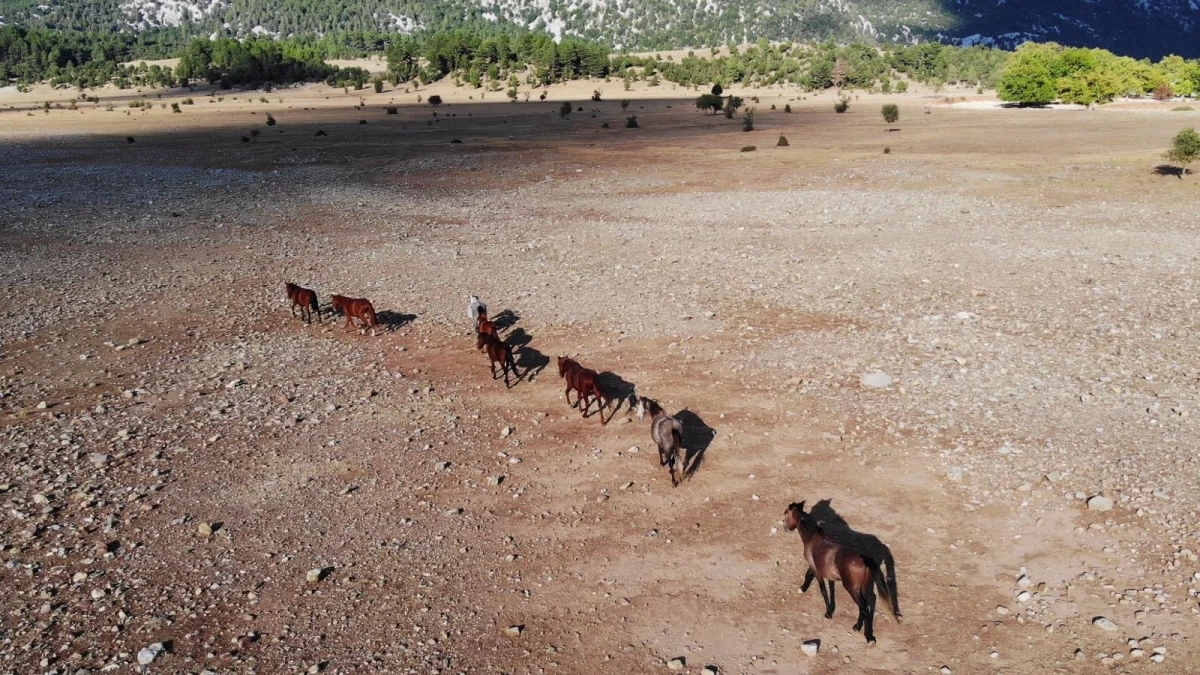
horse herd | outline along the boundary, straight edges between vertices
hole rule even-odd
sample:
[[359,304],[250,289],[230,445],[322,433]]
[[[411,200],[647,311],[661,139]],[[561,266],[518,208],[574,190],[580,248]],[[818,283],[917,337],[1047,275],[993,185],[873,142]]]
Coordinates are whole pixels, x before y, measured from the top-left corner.
[[[827,534],[803,502],[790,504],[783,516],[787,531],[799,531],[808,567],[800,592],[807,592],[812,582],[817,581],[826,606],[825,618],[832,618],[835,607],[835,582],[840,581],[860,611],[853,630],[863,632],[869,645],[875,643],[874,620],[877,597],[881,598],[895,620],[901,620],[894,563],[886,553],[878,560],[835,540]],[[654,400],[644,397],[633,397],[636,401],[637,418],[651,417],[650,434],[659,451],[660,466],[668,468],[673,488],[679,486],[684,473],[684,427],[680,420],[669,414]],[[474,324],[477,350],[487,355],[494,380],[503,376],[506,386],[511,386],[510,377],[519,378],[512,346],[501,339],[496,324],[489,317],[486,305],[475,295],[468,297],[468,317]],[[607,424],[602,412],[613,400],[601,386],[599,373],[566,356],[558,356],[558,375],[566,382],[565,397],[572,408],[579,408],[584,418],[589,417],[593,398],[603,426]],[[368,299],[331,295],[332,312],[345,317],[347,330],[358,327],[374,329],[380,325],[372,304]],[[310,324],[313,312],[322,320],[316,291],[286,282],[285,287],[294,317],[298,307],[305,322]],[[570,394],[574,391],[577,399],[572,404]],[[887,565],[887,574],[881,569],[881,562]]]

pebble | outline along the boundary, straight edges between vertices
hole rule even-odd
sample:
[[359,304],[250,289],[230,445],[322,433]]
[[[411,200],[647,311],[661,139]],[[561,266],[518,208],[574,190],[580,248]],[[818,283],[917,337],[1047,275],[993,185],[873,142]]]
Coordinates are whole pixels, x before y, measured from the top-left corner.
[[89,460],[96,468],[103,467],[109,460],[109,455],[102,453],[91,453],[89,456]]
[[463,513],[463,508],[453,508],[446,511],[444,515],[449,516],[457,516]]
[[503,438],[510,436],[514,432],[510,426],[507,426],[502,429],[500,436]]
[[678,672],[683,670],[685,666],[685,661],[681,658],[675,658],[668,661],[666,665],[669,669],[673,671]]
[[947,666],[942,666],[939,671],[943,675],[952,675],[952,669]]
[[487,483],[491,486],[498,486],[502,483],[504,479],[504,475],[496,475],[488,478]]
[[511,625],[506,630],[506,634],[509,636],[516,637],[521,635],[524,631],[524,625]]
[[163,643],[154,643],[140,650],[137,654],[137,662],[141,665],[146,666],[151,664],[164,649]]
[[806,655],[812,657],[818,654],[820,646],[820,640],[816,639],[804,641],[801,646],[801,651]]
[[197,532],[199,536],[207,538],[207,537],[211,537],[213,533],[213,529],[212,525],[206,522],[200,522],[197,528]]
[[1111,620],[1103,616],[1097,616],[1092,619],[1092,625],[1106,631],[1110,631],[1110,632],[1119,630],[1118,626]]
[[1086,503],[1088,510],[1099,511],[1110,511],[1113,507],[1113,501],[1109,498],[1098,495],[1088,499]]
[[333,569],[329,567],[317,567],[309,570],[306,574],[306,579],[308,583],[316,583],[324,579]]
[[702,671],[704,675],[719,675],[720,671],[718,667],[713,665],[710,665],[705,667]]
[[884,372],[879,371],[875,371],[861,376],[860,383],[863,387],[870,389],[884,389],[890,387],[893,383],[893,378]]
[[628,452],[632,454],[635,454],[640,452],[640,448],[636,445],[629,448]]

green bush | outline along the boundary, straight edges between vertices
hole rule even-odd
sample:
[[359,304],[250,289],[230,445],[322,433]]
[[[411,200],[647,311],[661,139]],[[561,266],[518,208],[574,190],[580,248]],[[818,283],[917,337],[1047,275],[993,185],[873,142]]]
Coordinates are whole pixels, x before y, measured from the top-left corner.
[[885,146],[885,147],[883,151],[884,154],[891,154],[891,150],[890,146]]
[[1200,158],[1200,134],[1194,128],[1189,128],[1177,133],[1172,142],[1172,146],[1165,154],[1165,158],[1184,167]]
[[757,150],[756,146],[752,145],[746,145],[741,148],[739,152],[752,152]]
[[373,85],[374,83],[374,89],[375,93],[382,93],[383,89],[383,79],[375,79]]
[[628,108],[631,102],[627,99],[623,99],[622,101],[621,99],[620,106],[623,111],[624,110]]
[[897,122],[899,118],[899,109],[897,105],[889,103],[882,106],[882,116],[887,124],[893,124]]
[[997,89],[1000,100],[1027,105],[1045,105],[1055,100],[1058,96],[1058,87],[1049,67],[1050,63],[1047,51],[1036,46],[1023,45],[1010,59],[1002,73]]
[[266,122],[265,122],[267,126],[276,126],[276,120],[272,115],[268,113],[266,117]]
[[789,146],[789,142],[785,135],[780,135],[779,139],[776,146],[783,147]]
[[436,106],[440,106],[443,102],[442,96],[436,94],[429,96],[428,101],[429,105],[436,107]]
[[714,114],[722,109],[724,102],[724,98],[719,95],[713,94],[703,94],[696,99],[695,105],[698,110],[707,111],[711,114]]
[[181,111],[179,103],[173,103],[172,102],[171,107],[173,113],[180,113],[183,111]]
[[560,106],[559,113],[561,118],[565,119],[569,117],[573,109],[571,102],[564,101]]
[[836,113],[844,113],[848,111],[850,105],[848,99],[843,96],[834,102],[834,109]]
[[792,113],[792,109],[789,102],[789,104],[785,104],[784,112],[789,114]]
[[1183,106],[1179,106],[1172,108],[1172,111],[1177,112],[1185,112],[1194,111],[1193,107],[1189,105],[1185,105]]
[[742,121],[742,130],[745,132],[750,132],[754,130],[754,120],[755,108],[747,108],[743,114]]
[[602,98],[602,90],[597,89],[592,92],[591,100],[594,102],[601,102]]
[[895,87],[895,91],[899,93],[903,93],[907,92],[908,88],[908,82],[903,80],[899,82]]

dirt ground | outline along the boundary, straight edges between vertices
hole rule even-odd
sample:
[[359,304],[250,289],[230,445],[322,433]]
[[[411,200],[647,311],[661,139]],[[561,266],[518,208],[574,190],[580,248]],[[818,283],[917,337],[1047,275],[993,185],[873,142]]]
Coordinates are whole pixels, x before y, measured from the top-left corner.
[[[1200,177],[1155,174],[1170,137],[1200,116],[1165,103],[1083,110],[1003,110],[954,105],[969,92],[856,95],[847,114],[834,114],[830,97],[787,90],[737,91],[755,109],[754,128],[694,110],[692,92],[669,85],[623,92],[620,83],[573,83],[517,103],[444,84],[418,91],[348,92],[319,85],[266,92],[106,92],[69,110],[72,90],[0,91],[0,447],[1,673],[309,673],[991,673],[1200,672],[1197,449]],[[806,565],[800,540],[781,526],[785,507],[802,499],[843,542],[895,554],[902,623],[880,611],[875,647],[851,630],[856,610],[840,588],[835,616],[826,621],[818,592],[799,593]],[[646,420],[634,420],[626,398],[606,425],[567,407],[553,358],[564,353],[604,373],[611,392],[654,397],[684,422],[692,473],[677,489],[659,465]],[[282,286],[289,279],[319,291],[371,298],[384,324],[376,336],[290,317]],[[468,293],[485,299],[515,350],[522,378],[510,388],[490,377],[465,315]],[[878,106],[899,102],[901,121],[885,126]],[[561,100],[582,108],[560,119]]]

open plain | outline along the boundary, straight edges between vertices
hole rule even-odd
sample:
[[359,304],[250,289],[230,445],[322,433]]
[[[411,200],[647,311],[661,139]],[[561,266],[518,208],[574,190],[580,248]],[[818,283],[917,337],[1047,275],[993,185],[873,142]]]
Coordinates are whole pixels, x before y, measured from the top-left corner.
[[[1155,174],[1170,137],[1200,118],[1171,104],[1112,105],[1093,110],[1011,110],[959,105],[931,92],[855,97],[847,114],[834,114],[830,97],[777,89],[735,92],[756,109],[754,128],[695,110],[689,90],[578,82],[520,102],[443,85],[417,91],[347,92],[322,85],[267,91],[108,91],[69,110],[72,90],[0,91],[0,596],[0,672],[361,673],[704,673],[994,673],[1198,672],[1200,350],[1197,344],[1200,177]],[[785,507],[802,499],[846,541],[890,546],[898,568],[902,624],[880,611],[873,648],[852,630],[854,607],[842,590],[834,619],[824,620],[818,592],[798,592],[806,566],[799,538],[781,526]],[[612,388],[655,398],[684,422],[692,474],[674,490],[642,422],[622,403],[607,426],[566,406],[553,358],[563,353],[605,372]],[[374,335],[290,317],[282,283],[372,299],[385,326]],[[466,295],[478,293],[503,324],[524,378],[510,389],[490,377],[466,316]],[[878,111],[885,100],[900,104],[900,122],[885,126]],[[582,109],[560,119],[562,99]]]

